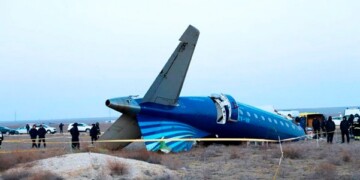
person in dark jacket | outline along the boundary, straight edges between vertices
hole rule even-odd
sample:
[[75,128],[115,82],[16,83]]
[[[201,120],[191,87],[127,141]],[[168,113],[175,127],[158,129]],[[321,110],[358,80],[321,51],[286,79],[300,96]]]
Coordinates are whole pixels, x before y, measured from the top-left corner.
[[3,134],[0,130],[0,148],[1,150],[1,145],[4,138]]
[[27,135],[28,134],[29,134],[30,127],[29,124],[26,124]]
[[70,133],[72,137],[72,148],[74,149],[78,149],[80,148],[79,135],[78,124],[76,123],[74,123],[72,128],[70,129]]
[[323,118],[325,117],[321,118],[321,123],[320,121],[321,125],[321,129],[323,137],[326,137],[327,134],[326,125],[327,122],[325,118]]
[[32,148],[35,148],[33,147],[37,148],[36,140],[38,135],[38,129],[37,131],[36,126],[34,123],[33,127],[29,130],[29,132],[32,142]]
[[63,134],[63,128],[64,124],[62,123],[60,123],[59,126],[60,133]]
[[306,131],[306,118],[305,117],[301,117],[300,120],[300,125],[303,129],[306,135],[307,132]]
[[353,136],[353,129],[354,119],[354,115],[352,114],[351,113],[348,119],[349,127],[349,134],[352,139]]
[[320,123],[319,119],[315,118],[314,117],[312,124],[315,135],[315,139],[321,138],[320,137]]
[[92,144],[99,138],[97,138],[98,136],[98,130],[95,124],[92,124],[92,127],[90,131],[91,140]]
[[343,119],[340,124],[341,133],[342,139],[342,143],[346,142],[345,141],[344,137],[346,134],[347,142],[348,143],[350,142],[349,135],[349,129],[350,127],[348,122],[345,116],[344,115]]
[[38,143],[38,147],[39,149],[41,145],[41,141],[43,141],[44,148],[46,148],[45,136],[47,132],[45,128],[44,129],[43,125],[40,125],[39,129],[38,130],[38,137],[39,135]]
[[326,126],[327,138],[327,143],[332,143],[333,139],[333,137],[336,127],[334,121],[332,121],[332,116],[329,116],[325,126]]
[[97,139],[99,139],[99,137],[101,134],[99,123],[100,122],[96,122],[97,134]]

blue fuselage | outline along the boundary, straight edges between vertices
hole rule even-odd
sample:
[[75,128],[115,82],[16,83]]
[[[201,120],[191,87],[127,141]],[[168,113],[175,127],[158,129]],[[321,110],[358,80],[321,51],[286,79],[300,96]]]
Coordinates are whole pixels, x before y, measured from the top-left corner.
[[136,102],[140,104],[140,112],[137,114],[145,119],[148,117],[155,118],[159,121],[171,121],[183,123],[193,127],[210,135],[215,135],[220,138],[248,138],[269,139],[274,140],[291,138],[302,136],[304,135],[303,129],[295,124],[279,115],[262,110],[242,103],[236,102],[237,105],[232,107],[233,111],[237,113],[236,121],[228,121],[224,124],[217,123],[218,112],[214,103],[210,97],[180,97],[177,106],[166,106],[153,103],[141,103],[142,99],[136,99]]

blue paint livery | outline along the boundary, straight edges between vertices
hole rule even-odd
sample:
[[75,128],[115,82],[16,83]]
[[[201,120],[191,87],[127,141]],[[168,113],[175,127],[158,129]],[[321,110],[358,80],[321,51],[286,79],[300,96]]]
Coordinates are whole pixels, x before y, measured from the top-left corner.
[[[302,128],[281,116],[257,108],[243,103],[236,102],[232,96],[226,95],[231,104],[231,117],[223,124],[216,123],[218,115],[216,107],[211,97],[179,97],[177,106],[170,106],[153,103],[141,103],[143,99],[134,99],[131,104],[132,108],[140,109],[137,113],[137,119],[141,132],[142,139],[157,139],[200,138],[211,136],[215,136],[221,138],[248,138],[278,140],[278,138],[285,139],[303,136],[304,132]],[[165,143],[173,152],[186,151],[191,149],[193,142],[185,141],[168,141],[164,140]],[[158,151],[160,147],[160,141],[158,142],[145,142],[146,146],[149,151]],[[119,102],[119,97],[113,101]],[[139,107],[135,107],[134,104],[138,104]]]
[[[145,141],[146,147],[149,151],[157,151],[163,148],[169,149],[174,152],[187,151],[193,146],[193,142],[189,141],[179,141],[178,139],[187,138],[202,138],[211,136],[221,138],[244,138],[257,139],[282,140],[304,136],[304,131],[298,126],[279,115],[272,113],[238,102],[231,95],[216,94],[206,97],[179,97],[186,75],[199,35],[199,31],[194,27],[190,25],[181,37],[179,44],[143,98],[139,98],[135,99],[133,96],[110,99],[105,102],[107,106],[124,114],[101,136],[101,140],[132,139],[141,138],[151,140],[155,139],[159,141]],[[105,144],[113,149],[125,147],[128,143],[118,142],[119,143]]]

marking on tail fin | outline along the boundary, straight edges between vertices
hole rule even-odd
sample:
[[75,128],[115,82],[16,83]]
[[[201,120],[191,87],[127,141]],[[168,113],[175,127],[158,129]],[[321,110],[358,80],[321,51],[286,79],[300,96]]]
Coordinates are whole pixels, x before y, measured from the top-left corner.
[[149,89],[145,95],[142,102],[151,102],[164,105],[176,105],[186,76],[197,41],[200,33],[196,28],[190,25],[183,34],[179,40],[181,41],[165,65]]

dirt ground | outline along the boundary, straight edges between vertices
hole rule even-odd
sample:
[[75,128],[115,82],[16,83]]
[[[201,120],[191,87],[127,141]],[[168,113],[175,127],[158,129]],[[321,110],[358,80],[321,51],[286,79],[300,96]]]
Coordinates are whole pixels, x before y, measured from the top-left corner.
[[[282,143],[282,151],[279,144],[260,145],[252,142],[227,146],[219,144],[213,144],[208,146],[198,145],[188,152],[164,154],[158,153],[149,154],[145,157],[144,146],[142,143],[133,143],[123,150],[114,152],[95,148],[90,145],[90,139],[88,134],[82,133],[81,138],[81,152],[94,151],[100,153],[141,160],[156,164],[162,165],[170,169],[177,171],[180,176],[172,179],[274,179],[360,179],[360,155],[360,141],[353,141],[349,144],[341,144],[339,134],[335,135],[333,144],[327,144],[325,139],[300,141],[298,142]],[[28,135],[16,135],[14,136],[6,136],[0,153],[11,155],[14,151],[27,153],[32,150],[30,141]],[[45,151],[57,151],[61,150],[65,154],[76,153],[71,150],[70,145],[70,135],[67,133],[61,134],[57,133],[55,134],[47,135],[48,145]],[[104,132],[110,124],[101,124],[101,128]],[[284,158],[280,160],[282,153]]]

